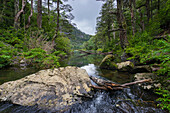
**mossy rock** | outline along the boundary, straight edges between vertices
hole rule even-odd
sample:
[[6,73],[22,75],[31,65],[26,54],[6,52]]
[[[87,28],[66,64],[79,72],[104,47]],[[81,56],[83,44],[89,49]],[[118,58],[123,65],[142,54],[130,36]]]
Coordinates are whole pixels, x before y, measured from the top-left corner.
[[134,64],[132,62],[128,61],[124,62],[118,63],[117,62],[118,70],[121,71],[131,72],[134,67]]
[[103,69],[113,69],[113,70],[117,69],[117,66],[115,62],[114,61],[115,56],[114,58],[114,56],[110,54],[110,55],[105,56],[105,57],[100,64],[99,67]]

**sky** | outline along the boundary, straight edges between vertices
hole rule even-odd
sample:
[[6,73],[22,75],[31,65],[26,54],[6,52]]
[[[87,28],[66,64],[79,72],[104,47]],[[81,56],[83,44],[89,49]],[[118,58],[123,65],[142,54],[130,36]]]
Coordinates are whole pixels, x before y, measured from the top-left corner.
[[72,7],[73,9],[72,13],[75,17],[73,21],[72,19],[72,23],[74,23],[78,26],[76,27],[81,30],[81,31],[87,33],[85,34],[95,35],[96,19],[99,15],[100,10],[102,6],[103,1],[89,0],[69,0],[68,2]]

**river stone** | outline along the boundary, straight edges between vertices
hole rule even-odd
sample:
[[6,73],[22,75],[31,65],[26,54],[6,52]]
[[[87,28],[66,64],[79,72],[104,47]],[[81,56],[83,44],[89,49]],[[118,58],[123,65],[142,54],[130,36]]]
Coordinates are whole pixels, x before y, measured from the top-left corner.
[[15,81],[11,81],[0,85],[0,100],[3,101],[10,101],[15,104],[17,104],[25,106],[34,106],[35,104],[39,108],[54,110],[54,111],[57,110],[62,109],[66,107],[67,108],[68,106],[78,102],[81,102],[81,99],[77,96],[75,95],[81,95],[85,94],[87,95],[90,90],[89,85],[91,85],[90,79],[86,71],[83,69],[75,67],[68,66],[68,67],[63,68],[42,70],[36,73]]
[[116,62],[115,64],[114,61],[114,55],[108,54],[110,55],[106,55],[104,59],[102,61],[99,66],[101,69],[107,69],[116,70],[117,68]]
[[126,71],[130,72],[134,67],[134,64],[132,62],[128,61],[125,62],[117,63],[118,69],[120,71]]
[[157,82],[156,78],[156,74],[152,73],[136,73],[134,77],[135,78],[135,82],[136,81],[147,79],[152,79],[152,83],[147,83],[140,85],[142,84],[138,84],[138,85],[143,87],[145,89],[160,88],[161,86],[161,84]]

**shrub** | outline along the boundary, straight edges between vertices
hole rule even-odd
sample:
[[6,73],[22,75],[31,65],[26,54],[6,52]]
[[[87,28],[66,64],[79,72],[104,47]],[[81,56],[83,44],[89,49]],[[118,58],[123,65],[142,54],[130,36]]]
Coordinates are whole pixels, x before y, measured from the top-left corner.
[[14,55],[17,55],[17,49],[16,49],[8,44],[6,44],[0,41],[0,68],[1,68],[8,65],[12,62],[13,59],[12,59]]
[[69,38],[65,37],[62,35],[60,36],[58,36],[55,40],[56,44],[55,49],[58,50],[63,51],[68,54],[72,53],[71,52],[71,44]]
[[158,104],[158,106],[161,106],[163,110],[164,109],[168,109],[170,112],[170,103],[169,105],[170,101],[170,91],[169,90],[161,89],[157,89],[156,93],[160,95],[162,95],[162,97],[158,98],[157,101],[161,101],[161,104]]
[[54,54],[46,54],[48,53],[44,50],[40,48],[35,48],[33,49],[29,50],[31,51],[25,52],[23,53],[26,59],[28,59],[31,64],[38,68],[52,68],[59,67],[59,63],[58,61],[59,57]]

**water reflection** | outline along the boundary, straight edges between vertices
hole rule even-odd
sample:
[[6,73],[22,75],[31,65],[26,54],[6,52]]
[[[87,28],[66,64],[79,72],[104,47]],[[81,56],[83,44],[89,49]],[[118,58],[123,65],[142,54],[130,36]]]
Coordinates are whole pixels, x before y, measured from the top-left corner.
[[81,67],[86,65],[91,64],[99,65],[101,61],[104,57],[103,55],[99,55],[93,54],[92,55],[82,54],[76,51],[75,50],[74,54],[69,57],[69,58],[61,60],[60,62],[61,66],[65,66],[64,67],[69,65],[70,66],[74,66]]
[[19,67],[10,67],[8,68],[3,69],[5,68],[1,69],[0,70],[0,84],[3,84],[5,82],[16,80],[24,77],[30,74],[34,73],[38,71],[39,70],[32,67],[30,67],[23,69],[22,69]]

